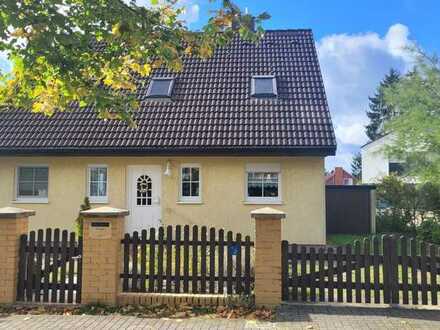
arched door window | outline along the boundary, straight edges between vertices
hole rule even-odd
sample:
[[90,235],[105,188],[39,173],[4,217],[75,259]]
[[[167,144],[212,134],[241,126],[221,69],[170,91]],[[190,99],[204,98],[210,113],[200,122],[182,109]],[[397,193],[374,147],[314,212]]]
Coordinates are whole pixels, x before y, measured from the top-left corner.
[[139,206],[151,205],[152,203],[152,182],[151,178],[147,175],[141,175],[137,180],[137,190],[136,188],[137,196],[136,205]]

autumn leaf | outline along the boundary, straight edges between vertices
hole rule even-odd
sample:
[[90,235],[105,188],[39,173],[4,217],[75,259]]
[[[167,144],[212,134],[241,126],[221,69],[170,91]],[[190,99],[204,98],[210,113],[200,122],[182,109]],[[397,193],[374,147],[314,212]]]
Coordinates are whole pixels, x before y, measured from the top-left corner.
[[[146,7],[131,1],[99,1],[55,0],[37,1],[25,0],[18,7],[14,1],[3,1],[0,7],[0,26],[9,28],[0,30],[0,49],[8,53],[13,63],[12,74],[0,76],[0,107],[12,107],[40,113],[50,116],[59,111],[67,111],[72,102],[76,102],[82,109],[91,104],[101,118],[124,120],[135,127],[132,113],[140,105],[127,91],[134,95],[138,87],[136,75],[147,76],[161,66],[178,73],[183,70],[183,58],[188,56],[211,57],[217,47],[223,46],[239,35],[249,41],[256,41],[262,34],[261,20],[268,18],[265,13],[256,17],[257,28],[254,32],[245,23],[250,21],[251,15],[242,15],[239,8],[230,1],[222,1],[221,8],[216,11],[201,32],[192,32],[178,17],[184,8],[173,0],[162,5],[158,0],[151,0],[152,6]],[[239,32],[232,29],[232,18],[242,27]],[[67,9],[56,12],[55,7]]]

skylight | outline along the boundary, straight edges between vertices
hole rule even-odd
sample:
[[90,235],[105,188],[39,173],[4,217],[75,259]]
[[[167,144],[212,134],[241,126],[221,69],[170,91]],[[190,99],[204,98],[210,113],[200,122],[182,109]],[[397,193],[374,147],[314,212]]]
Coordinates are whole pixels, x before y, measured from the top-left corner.
[[147,95],[147,97],[152,98],[167,98],[171,97],[172,90],[174,82],[174,78],[166,77],[153,77],[151,80],[148,90]]
[[277,95],[277,89],[276,80],[275,76],[271,75],[268,75],[264,76],[254,76],[252,77],[251,88],[251,96],[258,97],[276,97]]

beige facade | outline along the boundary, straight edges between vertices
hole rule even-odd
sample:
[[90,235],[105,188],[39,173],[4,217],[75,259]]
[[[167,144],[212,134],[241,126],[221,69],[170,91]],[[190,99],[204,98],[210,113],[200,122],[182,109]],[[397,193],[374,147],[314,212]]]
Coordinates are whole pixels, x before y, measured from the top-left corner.
[[[195,224],[219,227],[245,234],[253,234],[255,230],[249,216],[251,210],[268,205],[286,212],[287,216],[282,225],[283,239],[287,239],[291,242],[321,244],[325,243],[325,210],[324,157],[143,157],[109,157],[84,157],[80,156],[48,157],[0,157],[0,206],[13,206],[35,210],[37,215],[30,219],[29,226],[31,230],[42,228],[51,227],[73,230],[79,207],[87,193],[87,170],[90,165],[99,164],[108,166],[108,204],[114,207],[130,209],[127,200],[127,188],[131,183],[127,182],[128,167],[134,165],[161,165],[161,189],[160,198],[161,218],[163,224]],[[250,203],[246,201],[246,167],[250,164],[266,164],[280,166],[281,202],[275,205]],[[16,166],[31,165],[48,165],[49,171],[48,203],[23,203],[16,201]],[[180,167],[184,163],[198,164],[201,169],[201,202],[193,204],[180,202]],[[170,175],[163,175],[168,161],[170,165]]]

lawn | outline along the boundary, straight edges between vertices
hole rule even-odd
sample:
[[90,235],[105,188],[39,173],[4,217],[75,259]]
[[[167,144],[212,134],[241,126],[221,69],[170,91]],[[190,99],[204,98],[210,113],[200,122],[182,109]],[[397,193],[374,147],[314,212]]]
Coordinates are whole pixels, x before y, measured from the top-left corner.
[[335,234],[331,235],[327,235],[327,243],[328,245],[337,246],[349,244],[354,244],[355,240],[359,240],[362,242],[364,238],[371,238],[375,235],[361,235],[341,234]]

